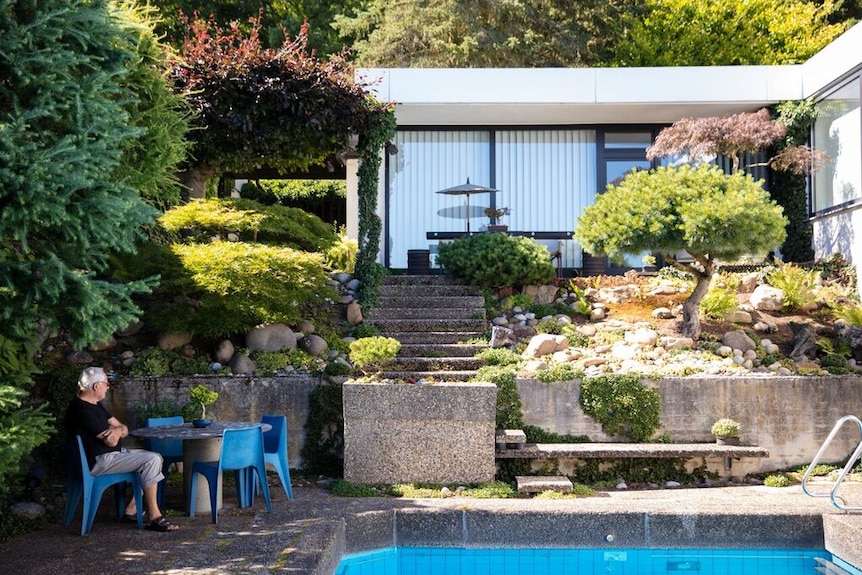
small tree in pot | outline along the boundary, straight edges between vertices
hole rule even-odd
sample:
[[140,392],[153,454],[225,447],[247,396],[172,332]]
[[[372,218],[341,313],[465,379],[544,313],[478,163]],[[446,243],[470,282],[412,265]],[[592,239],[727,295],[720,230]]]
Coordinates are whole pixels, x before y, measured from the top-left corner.
[[198,385],[190,390],[189,395],[190,402],[186,407],[183,414],[185,419],[192,419],[193,426],[204,427],[210,424],[213,420],[207,419],[206,406],[214,403],[218,398],[218,393],[202,385]]

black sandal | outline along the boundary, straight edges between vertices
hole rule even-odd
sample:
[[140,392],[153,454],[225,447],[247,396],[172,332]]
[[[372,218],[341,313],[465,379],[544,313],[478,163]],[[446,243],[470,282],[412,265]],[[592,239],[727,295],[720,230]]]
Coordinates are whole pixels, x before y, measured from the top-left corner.
[[175,530],[179,527],[169,522],[165,517],[161,516],[147,523],[144,528],[147,530],[161,532],[166,532]]

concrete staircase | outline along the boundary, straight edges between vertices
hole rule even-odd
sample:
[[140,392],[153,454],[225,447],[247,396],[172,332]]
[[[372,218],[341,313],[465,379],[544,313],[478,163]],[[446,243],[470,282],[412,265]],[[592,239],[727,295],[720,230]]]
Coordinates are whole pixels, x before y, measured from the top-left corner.
[[481,344],[468,344],[462,342],[484,336],[488,328],[484,307],[484,299],[479,289],[458,284],[451,278],[441,275],[399,275],[384,277],[381,284],[381,297],[378,307],[366,314],[366,322],[376,327],[380,335],[396,339],[403,344],[396,360],[381,377],[409,381],[429,380],[444,381],[465,381],[475,375],[477,369],[484,364],[472,356],[486,346]]

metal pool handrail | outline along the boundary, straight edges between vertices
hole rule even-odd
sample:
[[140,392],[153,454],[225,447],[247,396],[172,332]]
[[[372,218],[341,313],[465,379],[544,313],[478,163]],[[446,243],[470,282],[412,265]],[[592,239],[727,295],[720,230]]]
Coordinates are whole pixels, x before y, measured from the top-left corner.
[[[845,415],[838,420],[805,472],[801,483],[803,491],[808,495],[814,497],[830,497],[836,507],[843,510],[862,510],[862,506],[849,506],[837,493],[839,488],[862,453],[862,420],[852,415]],[[852,421],[857,424],[860,435],[860,441],[845,465],[829,492],[812,492],[808,486],[808,481],[815,467],[819,462],[828,447],[845,423]]]

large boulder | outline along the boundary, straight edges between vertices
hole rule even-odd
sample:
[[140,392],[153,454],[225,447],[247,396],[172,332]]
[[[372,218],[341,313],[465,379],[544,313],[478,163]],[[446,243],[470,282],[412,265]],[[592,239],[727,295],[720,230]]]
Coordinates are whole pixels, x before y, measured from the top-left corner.
[[756,310],[771,311],[780,311],[783,307],[785,296],[783,290],[764,284],[756,287],[750,296],[749,302]]
[[756,342],[749,337],[743,330],[736,330],[725,333],[722,339],[722,344],[736,350],[740,350],[743,352],[756,349]]
[[246,337],[246,346],[251,350],[262,350],[268,352],[277,352],[289,349],[295,349],[297,346],[297,339],[295,334],[288,325],[277,323],[257,326],[249,332]]

